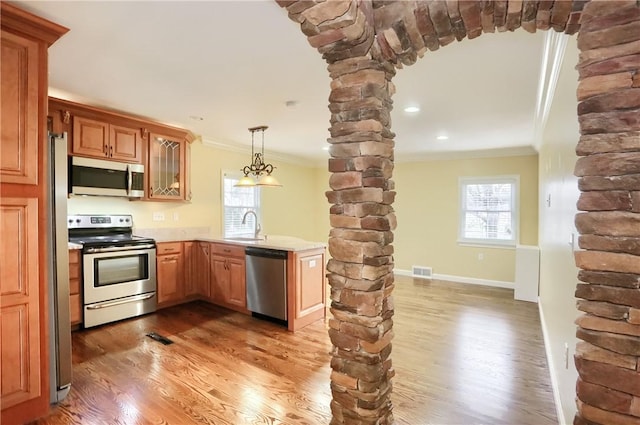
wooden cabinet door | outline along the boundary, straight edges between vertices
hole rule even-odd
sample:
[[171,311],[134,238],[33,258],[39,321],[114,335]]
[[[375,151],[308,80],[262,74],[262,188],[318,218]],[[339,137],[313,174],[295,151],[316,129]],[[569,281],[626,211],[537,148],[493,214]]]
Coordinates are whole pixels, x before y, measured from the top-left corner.
[[182,258],[182,254],[175,254],[171,255],[163,255],[157,257],[157,282],[158,304],[180,301],[183,297],[182,286],[182,281],[184,273]]
[[227,263],[229,275],[229,286],[228,297],[226,302],[233,305],[244,308],[246,307],[246,295],[245,262],[244,260],[236,259],[228,259]]
[[185,192],[186,180],[184,171],[185,169],[185,141],[172,138],[157,134],[151,134],[149,142],[149,156],[148,167],[146,171],[148,184],[148,197],[152,200],[185,200]]
[[326,292],[324,270],[323,264],[324,258],[323,254],[314,254],[310,255],[297,257],[296,267],[299,274],[296,304],[296,317],[301,317],[316,310],[323,309],[325,301],[324,297]]
[[126,162],[141,163],[142,161],[142,139],[140,130],[114,125],[110,125],[109,150],[109,158]]
[[194,270],[195,280],[197,288],[197,292],[201,295],[207,298],[211,298],[210,266],[210,256],[209,243],[205,242],[196,242],[195,247],[195,265]]
[[39,99],[38,82],[39,61],[38,48],[38,43],[18,36],[3,30],[1,34],[1,46],[0,69],[1,80],[0,97],[0,128],[2,145],[0,159],[0,176],[3,183],[14,183],[35,185],[38,181],[38,153],[40,117],[38,103]]
[[227,260],[223,257],[211,256],[211,299],[216,302],[225,304],[228,298],[230,278],[229,272],[227,268]]
[[184,264],[184,281],[183,286],[184,296],[187,297],[197,294],[196,273],[196,248],[197,242],[183,242]]
[[40,374],[48,360],[40,357],[40,310],[39,261],[38,200],[33,198],[4,198],[0,199],[0,245],[2,254],[0,258],[0,312],[0,345],[2,349],[1,362],[1,402],[3,410],[37,397],[41,395],[40,382]]
[[289,331],[295,331],[315,321],[326,317],[326,295],[327,285],[325,275],[325,248],[320,248],[302,252],[291,252],[288,259],[287,293],[288,299],[288,327]]
[[75,155],[80,155],[94,157],[100,159],[109,159],[109,126],[107,123],[78,116],[73,116],[73,123],[72,152]]

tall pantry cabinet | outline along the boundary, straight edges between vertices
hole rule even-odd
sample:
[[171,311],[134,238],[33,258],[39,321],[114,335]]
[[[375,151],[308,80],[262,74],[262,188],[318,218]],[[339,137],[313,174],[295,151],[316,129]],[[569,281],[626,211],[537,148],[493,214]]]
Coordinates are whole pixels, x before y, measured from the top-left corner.
[[23,423],[47,414],[50,400],[49,385],[49,355],[47,273],[47,230],[49,223],[47,212],[48,195],[46,186],[48,167],[47,148],[47,93],[48,47],[69,30],[33,15],[7,3],[0,2],[0,19],[1,38],[0,77],[1,82],[0,99],[0,337],[1,422],[6,424]]

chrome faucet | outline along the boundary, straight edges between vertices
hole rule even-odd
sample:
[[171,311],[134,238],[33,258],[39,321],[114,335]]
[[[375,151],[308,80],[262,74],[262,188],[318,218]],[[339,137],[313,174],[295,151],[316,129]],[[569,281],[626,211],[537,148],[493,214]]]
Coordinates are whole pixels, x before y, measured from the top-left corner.
[[257,238],[258,240],[261,229],[260,223],[259,225],[258,220],[256,213],[252,210],[248,210],[243,216],[242,220],[242,224],[246,224],[246,220],[248,215],[251,214],[254,216],[255,220],[255,229],[254,236],[256,240]]

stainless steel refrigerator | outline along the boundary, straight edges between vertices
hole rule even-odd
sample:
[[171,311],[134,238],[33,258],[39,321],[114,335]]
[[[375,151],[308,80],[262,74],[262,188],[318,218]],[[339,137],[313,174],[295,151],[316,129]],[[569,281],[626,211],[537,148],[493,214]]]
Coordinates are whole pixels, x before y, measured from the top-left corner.
[[67,209],[68,178],[67,137],[65,133],[60,135],[56,134],[49,134],[48,153],[49,166],[48,185],[50,201],[48,219],[48,259],[49,320],[51,403],[56,403],[64,399],[70,390],[72,369],[70,311]]

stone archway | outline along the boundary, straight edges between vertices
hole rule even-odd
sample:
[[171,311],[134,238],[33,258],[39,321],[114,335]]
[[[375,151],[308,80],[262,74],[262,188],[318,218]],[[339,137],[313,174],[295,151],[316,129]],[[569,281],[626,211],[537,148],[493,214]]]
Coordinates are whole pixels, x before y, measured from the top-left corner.
[[387,424],[394,422],[390,397],[394,372],[391,361],[393,301],[393,231],[395,227],[393,169],[393,137],[390,120],[395,69],[412,64],[427,52],[465,38],[473,39],[485,32],[512,31],[520,27],[531,32],[548,29],[578,35],[580,84],[578,89],[580,136],[576,169],[581,193],[576,220],[582,251],[576,253],[576,264],[580,269],[576,292],[583,314],[577,321],[577,335],[582,340],[576,350],[578,412],[574,424],[640,424],[640,2],[634,0],[608,1],[587,0],[411,1],[344,0],[340,1],[277,0],[327,61],[332,79],[330,99],[331,122],[330,177],[331,230],[329,245],[332,258],[328,265],[332,302],[329,334],[334,346],[331,378],[333,423]]

